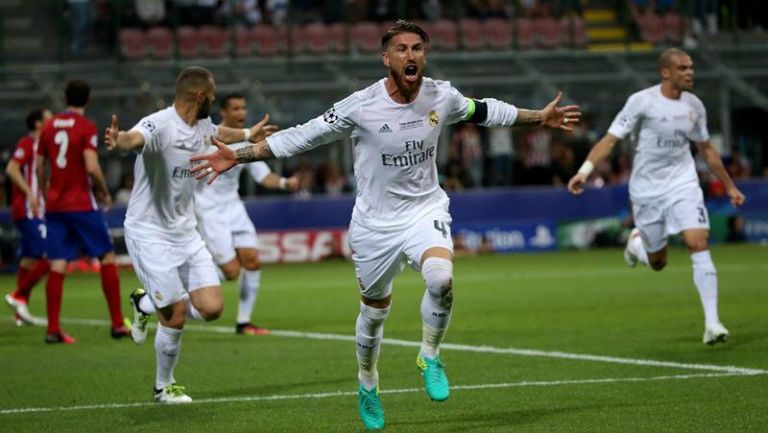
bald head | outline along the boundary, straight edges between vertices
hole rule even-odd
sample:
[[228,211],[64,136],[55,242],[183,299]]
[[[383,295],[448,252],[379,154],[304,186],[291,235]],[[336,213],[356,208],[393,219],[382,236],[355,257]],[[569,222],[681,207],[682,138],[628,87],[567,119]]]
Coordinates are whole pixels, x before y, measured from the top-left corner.
[[681,49],[677,48],[669,48],[661,53],[658,59],[658,65],[659,69],[665,69],[672,68],[678,63],[678,59],[684,57],[690,57],[688,53]]
[[199,92],[206,92],[213,89],[214,84],[213,75],[210,71],[205,68],[196,66],[191,66],[182,70],[178,76],[176,82],[176,99],[185,99]]

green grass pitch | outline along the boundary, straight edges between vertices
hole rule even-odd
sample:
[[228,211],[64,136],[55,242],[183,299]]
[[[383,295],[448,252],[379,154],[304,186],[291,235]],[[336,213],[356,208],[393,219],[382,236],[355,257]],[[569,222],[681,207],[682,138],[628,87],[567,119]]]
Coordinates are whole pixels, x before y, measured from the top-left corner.
[[[766,432],[768,418],[768,249],[759,245],[716,246],[712,253],[719,273],[721,318],[733,335],[727,344],[710,347],[701,344],[702,311],[692,280],[690,260],[682,249],[671,249],[668,267],[661,273],[625,267],[619,249],[525,255],[466,257],[456,258],[454,315],[442,354],[453,389],[451,398],[443,404],[428,401],[414,366],[420,334],[419,306],[423,290],[419,275],[407,269],[395,282],[392,312],[385,326],[385,339],[379,364],[387,428],[390,432]],[[0,318],[0,432],[349,432],[362,430],[356,407],[356,364],[352,336],[359,303],[352,265],[341,260],[314,264],[266,266],[253,322],[282,332],[267,336],[237,336],[232,332],[236,305],[235,283],[225,283],[225,317],[207,325],[191,324],[184,336],[176,379],[198,403],[184,406],[161,406],[150,403],[155,369],[152,333],[143,347],[108,337],[107,314],[97,275],[70,274],[64,282],[63,328],[78,340],[74,346],[45,346],[42,328],[15,328],[6,307]],[[44,314],[44,288],[40,284],[33,293],[32,313]],[[138,282],[131,271],[121,273],[124,297]],[[4,294],[16,283],[13,275],[0,276]]]

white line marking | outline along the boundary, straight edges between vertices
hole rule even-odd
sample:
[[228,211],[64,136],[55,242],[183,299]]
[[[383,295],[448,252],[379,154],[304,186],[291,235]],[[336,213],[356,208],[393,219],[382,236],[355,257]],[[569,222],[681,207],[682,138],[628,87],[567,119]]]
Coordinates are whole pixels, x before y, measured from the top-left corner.
[[[704,378],[710,378],[746,376],[745,374],[735,373],[709,373],[705,374],[673,375],[646,377],[606,378],[553,381],[530,381],[452,386],[452,390],[469,390],[498,389],[520,387],[536,387],[617,383],[649,382],[654,381],[685,380]],[[339,391],[334,392],[280,395],[225,397],[193,400],[192,404],[212,404],[238,402],[250,402],[303,399],[317,399],[337,397],[349,397],[357,395],[357,392]],[[162,406],[154,402],[135,402],[133,403],[116,403],[70,406],[48,407],[10,408],[0,410],[0,415],[32,413],[59,412],[92,410],[111,409],[121,409],[154,406]],[[421,388],[404,388],[400,389],[382,390],[382,394],[402,394],[423,392]]]
[[[681,363],[677,362],[627,358],[588,354],[569,353],[565,352],[514,348],[501,348],[489,346],[477,346],[448,343],[442,343],[440,349],[482,353],[488,353],[575,360],[654,367],[709,371],[747,375],[766,374],[768,370],[706,364]],[[321,340],[330,340],[355,342],[354,336],[338,334],[279,330],[270,330],[272,336]],[[208,325],[186,325],[185,329],[202,332],[230,334],[234,333],[233,328],[229,327]],[[61,319],[61,322],[82,325],[108,325],[109,321],[94,319]],[[421,342],[384,338],[381,343],[391,345],[405,347],[420,347]]]

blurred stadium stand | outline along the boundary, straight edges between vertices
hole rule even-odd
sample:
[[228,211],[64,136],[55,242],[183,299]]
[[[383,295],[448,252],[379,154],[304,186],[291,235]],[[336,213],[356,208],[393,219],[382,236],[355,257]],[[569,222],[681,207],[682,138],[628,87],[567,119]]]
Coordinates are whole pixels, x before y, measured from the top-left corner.
[[[113,112],[120,113],[123,128],[172,101],[175,76],[184,65],[201,64],[216,74],[218,95],[236,91],[249,98],[251,122],[267,112],[283,127],[301,123],[325,111],[332,103],[384,76],[379,53],[381,36],[396,15],[415,19],[430,33],[431,41],[427,75],[449,80],[469,97],[491,96],[529,107],[541,107],[559,90],[563,90],[569,102],[578,103],[589,116],[590,128],[602,132],[631,92],[658,82],[655,60],[661,49],[695,38],[696,48],[690,48],[697,70],[696,92],[708,107],[710,131],[725,137],[724,154],[737,147],[751,162],[752,175],[761,175],[768,162],[765,123],[768,101],[768,37],[757,31],[763,18],[756,17],[742,25],[735,1],[724,1],[717,31],[691,32],[696,1],[677,2],[678,8],[661,12],[633,10],[632,0],[519,2],[391,1],[383,15],[371,8],[374,2],[290,2],[283,22],[279,10],[258,9],[259,17],[249,20],[235,13],[239,0],[222,1],[218,10],[189,9],[195,1],[159,2],[167,7],[161,17],[143,21],[137,14],[138,0],[93,0],[93,16],[84,52],[76,57],[70,50],[72,12],[66,0],[0,0],[2,51],[0,71],[0,98],[5,109],[0,114],[0,126],[7,132],[1,146],[5,161],[17,139],[25,132],[22,120],[29,109],[40,106],[62,110],[62,92],[67,79],[86,78],[94,88],[88,115],[103,127]],[[344,173],[349,173],[352,161],[348,146],[340,144],[316,150],[308,159],[321,160],[332,154],[338,157]],[[113,189],[130,164],[123,161],[106,164],[117,172],[108,174]],[[295,168],[298,163],[290,161],[276,165],[277,170]],[[445,162],[450,137],[445,138],[440,162]],[[437,5],[438,13],[421,5]]]

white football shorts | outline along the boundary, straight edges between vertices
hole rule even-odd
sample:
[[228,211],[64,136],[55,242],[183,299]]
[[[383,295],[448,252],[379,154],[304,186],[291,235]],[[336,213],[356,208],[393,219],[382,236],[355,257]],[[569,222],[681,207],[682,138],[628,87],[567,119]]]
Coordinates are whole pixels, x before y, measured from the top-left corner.
[[161,308],[171,305],[182,299],[189,292],[205,287],[220,285],[216,267],[209,252],[201,238],[197,236],[188,242],[176,244],[167,242],[146,239],[133,236],[126,229],[125,236],[126,245],[133,265],[135,273],[156,307]]
[[214,260],[218,265],[222,265],[234,259],[236,255],[236,248],[258,248],[258,240],[255,228],[247,213],[244,204],[240,201],[226,205],[226,209],[216,208],[204,209],[200,208],[196,209],[199,230]]
[[446,205],[430,212],[403,231],[389,232],[381,232],[370,230],[352,221],[348,237],[359,286],[362,295],[370,299],[383,299],[391,293],[393,280],[405,267],[406,263],[419,272],[422,255],[430,248],[441,247],[453,251],[453,244],[450,227],[452,221]]
[[691,229],[709,229],[709,219],[701,188],[695,187],[647,204],[633,204],[633,212],[635,224],[639,230],[646,250],[651,253],[659,251],[666,247],[669,236]]

